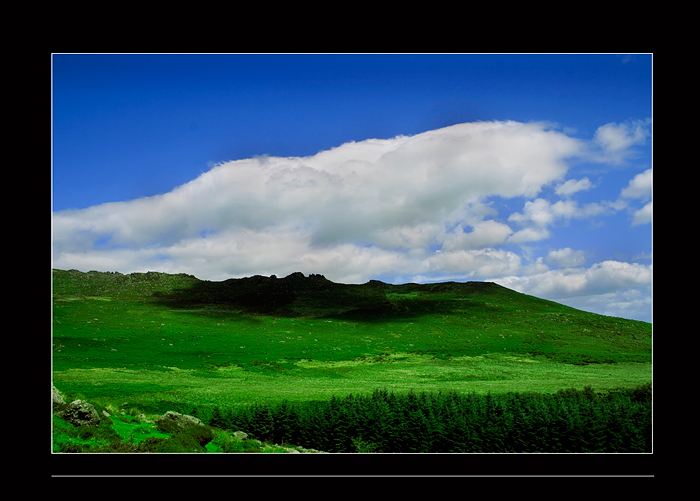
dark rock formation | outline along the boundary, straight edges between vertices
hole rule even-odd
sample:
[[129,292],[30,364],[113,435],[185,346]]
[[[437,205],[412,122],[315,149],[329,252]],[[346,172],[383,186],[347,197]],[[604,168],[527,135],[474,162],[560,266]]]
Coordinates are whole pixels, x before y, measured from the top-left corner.
[[97,426],[100,422],[100,418],[94,406],[83,400],[75,400],[69,404],[64,410],[57,413],[58,416],[76,426]]

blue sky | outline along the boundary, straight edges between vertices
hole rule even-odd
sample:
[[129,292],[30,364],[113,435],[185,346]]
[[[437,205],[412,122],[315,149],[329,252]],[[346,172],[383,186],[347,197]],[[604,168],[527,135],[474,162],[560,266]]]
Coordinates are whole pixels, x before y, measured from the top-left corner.
[[188,273],[211,281],[259,274],[320,273],[334,281],[359,284],[375,278],[391,283],[451,280],[491,280],[520,291],[598,313],[651,321],[652,55],[644,54],[56,54],[52,56],[52,141],[53,267],[64,269]]

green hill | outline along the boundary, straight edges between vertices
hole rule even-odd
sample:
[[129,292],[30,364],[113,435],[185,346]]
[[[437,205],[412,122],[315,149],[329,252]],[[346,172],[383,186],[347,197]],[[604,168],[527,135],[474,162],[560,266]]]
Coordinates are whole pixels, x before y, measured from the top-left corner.
[[593,388],[631,387],[651,381],[651,324],[589,313],[483,282],[390,285],[377,281],[356,285],[333,283],[321,275],[292,274],[283,278],[257,276],[216,282],[200,280],[190,275],[148,272],[130,274],[53,270],[53,383],[63,391],[107,402],[122,400],[155,407],[169,403],[204,405],[240,403],[262,400],[311,400],[341,394],[370,392],[377,388],[471,391],[549,391],[592,384]]

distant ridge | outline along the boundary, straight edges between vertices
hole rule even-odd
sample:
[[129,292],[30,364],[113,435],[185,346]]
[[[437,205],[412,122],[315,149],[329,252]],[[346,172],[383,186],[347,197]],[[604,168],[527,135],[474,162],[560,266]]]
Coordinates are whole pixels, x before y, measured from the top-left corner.
[[[444,282],[425,284],[410,283],[395,285],[373,280],[363,284],[336,283],[319,274],[293,273],[282,278],[258,275],[215,282],[197,279],[193,275],[152,272],[124,275],[117,272],[89,272],[53,270],[53,305],[70,303],[72,308],[94,308],[87,303],[101,297],[112,302],[111,310],[127,308],[129,304],[137,304],[140,308],[163,307],[200,317],[212,316],[256,321],[259,316],[312,320],[323,319],[335,326],[347,323],[362,324],[371,331],[376,323],[378,335],[393,338],[394,333],[410,331],[424,348],[418,351],[449,350],[466,353],[501,352],[540,354],[561,362],[581,364],[631,361],[650,362],[652,326],[646,322],[606,316],[583,311],[551,301],[520,293],[492,282]],[[84,306],[72,301],[87,300]]]
[[[252,314],[263,314],[293,317],[302,316],[323,317],[327,316],[362,317],[366,319],[376,319],[414,314],[410,307],[402,307],[387,299],[387,294],[422,294],[451,293],[459,295],[484,294],[498,290],[519,294],[492,282],[442,282],[427,284],[406,283],[398,285],[388,284],[378,280],[370,280],[363,284],[344,284],[331,281],[321,274],[311,274],[307,276],[300,272],[294,272],[282,278],[258,275],[215,281],[202,280],[192,275],[155,272],[137,272],[126,275],[116,272],[110,272],[67,270],[67,275],[84,280],[91,279],[113,285],[147,282],[160,285],[152,292],[152,298],[159,303],[175,308],[189,308],[206,305]],[[409,306],[425,306],[426,300],[419,302]]]

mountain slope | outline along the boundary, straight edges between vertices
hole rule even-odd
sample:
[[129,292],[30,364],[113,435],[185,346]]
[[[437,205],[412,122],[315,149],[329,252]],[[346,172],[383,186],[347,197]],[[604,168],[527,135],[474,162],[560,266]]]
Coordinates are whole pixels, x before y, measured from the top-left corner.
[[[357,326],[365,336],[384,340],[382,346],[400,345],[408,352],[460,355],[475,355],[492,352],[543,355],[554,360],[577,364],[634,361],[651,362],[651,324],[585,312],[550,301],[519,293],[490,282],[478,282],[392,285],[374,281],[359,285],[333,283],[321,275],[295,273],[283,278],[257,276],[216,282],[204,281],[186,274],[174,275],[153,272],[129,274],[53,270],[54,337],[70,331],[62,321],[72,322],[68,310],[88,318],[99,308],[102,313],[108,300],[113,315],[120,315],[120,309],[144,316],[157,311],[182,312],[204,322],[215,317],[228,319],[287,318],[298,327],[304,323],[331,322],[315,336],[341,337],[360,346]],[[123,335],[115,328],[114,335]]]

